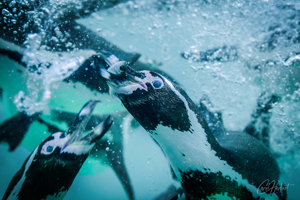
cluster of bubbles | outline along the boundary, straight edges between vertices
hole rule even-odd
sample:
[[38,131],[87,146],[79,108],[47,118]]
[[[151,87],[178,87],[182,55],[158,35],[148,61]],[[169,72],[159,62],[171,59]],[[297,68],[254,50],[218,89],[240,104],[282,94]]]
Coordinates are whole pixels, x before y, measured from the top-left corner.
[[24,91],[20,91],[16,97],[14,101],[19,111],[25,111],[29,115],[40,112],[48,110],[48,105],[52,97],[52,90],[59,88],[59,83],[72,74],[85,60],[84,56],[65,57],[61,57],[57,54],[51,54],[44,50],[39,49],[40,45],[41,37],[37,34],[29,34],[27,39],[25,43],[27,47],[22,58],[22,62],[26,63],[28,68],[30,72],[26,83],[28,95],[25,95]]

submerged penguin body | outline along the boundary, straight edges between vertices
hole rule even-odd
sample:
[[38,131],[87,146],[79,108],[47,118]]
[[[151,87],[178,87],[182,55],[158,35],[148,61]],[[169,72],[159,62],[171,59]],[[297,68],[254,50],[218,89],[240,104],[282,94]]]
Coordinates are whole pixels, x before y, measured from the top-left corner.
[[12,179],[4,195],[3,200],[8,199],[30,199],[34,200],[47,199],[63,199],[69,189],[81,167],[88,156],[89,152],[97,141],[101,139],[112,124],[112,118],[109,116],[93,130],[82,138],[81,137],[86,125],[90,118],[95,106],[98,101],[89,101],[80,111],[71,127],[65,132],[58,132],[51,135],[38,145],[31,155],[27,159],[21,168]]
[[[252,140],[252,142],[246,138],[242,138],[238,141],[239,136],[233,134],[234,142],[239,143],[230,145],[225,142],[230,137],[224,138],[221,133],[219,138],[215,138],[198,108],[188,96],[184,90],[161,75],[157,73],[149,71],[135,71],[126,65],[113,65],[107,70],[101,70],[102,76],[107,79],[110,86],[114,93],[122,102],[127,109],[144,128],[146,129],[162,148],[168,158],[173,169],[181,183],[186,195],[187,199],[205,199],[219,195],[224,195],[232,198],[243,199],[279,199],[278,195],[272,192],[268,194],[261,190],[265,180],[271,180],[278,181],[279,177],[279,170],[275,159],[268,149],[263,146],[259,141]],[[249,148],[244,144],[250,144]]]

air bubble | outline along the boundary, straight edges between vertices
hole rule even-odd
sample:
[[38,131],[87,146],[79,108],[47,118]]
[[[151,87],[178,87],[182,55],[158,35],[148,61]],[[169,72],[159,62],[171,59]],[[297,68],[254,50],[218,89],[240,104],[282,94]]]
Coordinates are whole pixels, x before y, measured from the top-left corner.
[[6,9],[2,9],[2,14],[7,17],[12,17],[12,14]]
[[13,19],[10,21],[14,24],[18,23],[17,22],[17,20]]
[[16,5],[16,1],[14,0],[9,3],[9,7],[14,7]]

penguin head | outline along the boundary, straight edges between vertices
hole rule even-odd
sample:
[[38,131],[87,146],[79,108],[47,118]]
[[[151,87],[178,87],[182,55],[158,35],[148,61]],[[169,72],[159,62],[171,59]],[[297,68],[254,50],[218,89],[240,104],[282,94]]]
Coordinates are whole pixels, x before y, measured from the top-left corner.
[[107,70],[101,69],[101,75],[106,78],[111,90],[122,102],[127,109],[147,131],[154,131],[159,124],[165,126],[171,127],[173,129],[177,129],[181,131],[188,131],[191,129],[191,125],[189,121],[187,110],[188,110],[188,105],[187,101],[191,101],[186,94],[180,87],[163,76],[155,72],[149,71],[136,71],[123,63],[118,64],[120,65],[113,65]]
[[91,100],[83,106],[83,107],[77,115],[75,120],[73,124],[69,128],[66,132],[58,132],[53,134],[47,138],[37,147],[36,152],[36,156],[40,157],[40,160],[45,160],[54,159],[58,161],[63,161],[71,160],[75,159],[79,157],[87,157],[88,154],[97,141],[101,139],[110,127],[113,121],[111,116],[109,116],[92,130],[83,137],[82,136],[84,130],[87,124],[98,101],[93,101]]

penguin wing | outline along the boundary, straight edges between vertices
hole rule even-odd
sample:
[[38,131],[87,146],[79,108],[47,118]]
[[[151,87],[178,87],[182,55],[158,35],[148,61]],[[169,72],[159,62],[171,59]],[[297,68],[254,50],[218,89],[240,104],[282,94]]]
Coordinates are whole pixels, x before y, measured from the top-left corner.
[[40,113],[37,113],[31,116],[28,115],[24,112],[19,112],[19,113],[6,121],[0,125],[0,142],[7,142],[9,146],[9,151],[14,151],[16,148],[21,142],[29,128],[33,121],[34,121],[38,118],[39,114]]
[[225,149],[231,153],[227,154],[232,157],[227,159],[230,163],[229,164],[234,167],[237,171],[245,176],[244,178],[248,179],[250,183],[254,184],[257,187],[267,179],[277,182],[279,178],[280,172],[279,167],[276,160],[274,156],[266,146],[255,138],[243,132],[233,131],[227,131],[227,134],[221,135],[216,138],[220,145]]
[[207,95],[204,95],[200,100],[200,102],[198,108],[201,113],[205,119],[210,129],[215,137],[219,136],[219,135],[224,133],[226,131],[223,122],[222,117],[222,113],[218,111],[212,111],[210,110],[214,107],[213,106],[209,99]]
[[3,55],[9,56],[7,57],[15,61],[20,64],[26,68],[26,63],[22,62],[22,58],[23,56],[20,52],[16,51],[12,51],[7,49],[4,49],[0,48],[0,54]]

